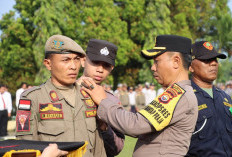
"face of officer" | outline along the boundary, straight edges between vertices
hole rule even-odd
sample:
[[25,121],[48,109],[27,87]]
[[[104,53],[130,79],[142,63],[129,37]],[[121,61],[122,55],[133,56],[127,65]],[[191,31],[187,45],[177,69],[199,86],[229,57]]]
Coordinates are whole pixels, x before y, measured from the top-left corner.
[[180,78],[182,78],[182,70],[184,70],[183,66],[181,64],[181,58],[179,54],[175,52],[166,52],[153,59],[154,62],[151,68],[152,72],[153,70],[153,75],[154,77],[157,81],[160,84],[164,87],[167,87],[174,83],[179,81]]
[[212,58],[214,59],[204,60],[202,60],[194,59],[190,67],[190,72],[192,72],[193,76],[193,78],[192,76],[193,81],[197,83],[197,82],[202,83],[212,84],[215,79],[217,78],[218,70],[218,62],[216,58]]
[[71,85],[76,81],[76,77],[77,77],[81,66],[81,62],[83,62],[83,58],[78,54],[72,53],[68,54],[52,54],[48,59],[44,59],[44,64],[49,71],[51,72],[51,80],[55,85],[60,86],[64,86]]
[[91,61],[87,56],[86,59],[84,63],[82,65],[84,68],[84,76],[92,78],[96,84],[101,84],[111,72],[113,70],[114,66],[108,63],[101,61]]

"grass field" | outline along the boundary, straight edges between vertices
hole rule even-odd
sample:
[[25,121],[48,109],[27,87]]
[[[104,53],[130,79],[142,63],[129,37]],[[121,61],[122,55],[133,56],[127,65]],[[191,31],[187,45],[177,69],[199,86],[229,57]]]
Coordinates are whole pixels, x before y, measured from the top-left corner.
[[132,156],[134,149],[137,139],[138,138],[134,138],[127,136],[126,135],[125,140],[124,147],[122,151],[121,152],[117,157],[132,157]]

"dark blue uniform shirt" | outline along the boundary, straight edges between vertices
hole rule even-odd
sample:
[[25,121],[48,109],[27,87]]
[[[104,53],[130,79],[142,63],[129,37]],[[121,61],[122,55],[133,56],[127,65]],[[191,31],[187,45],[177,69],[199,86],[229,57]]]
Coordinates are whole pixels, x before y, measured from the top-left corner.
[[232,157],[232,116],[229,110],[230,107],[232,107],[232,102],[230,96],[220,89],[213,86],[213,98],[192,81],[192,86],[196,95],[198,102],[198,110],[199,110],[197,123],[193,134],[191,140],[191,142],[187,156],[188,157]]

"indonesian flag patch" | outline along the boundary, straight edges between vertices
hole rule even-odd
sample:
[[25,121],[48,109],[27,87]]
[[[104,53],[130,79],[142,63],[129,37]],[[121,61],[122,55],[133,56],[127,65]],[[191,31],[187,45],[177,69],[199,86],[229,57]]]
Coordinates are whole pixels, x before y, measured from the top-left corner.
[[19,103],[18,109],[21,110],[30,110],[31,108],[31,100],[25,99],[21,99],[20,98]]
[[17,113],[16,120],[17,132],[31,131],[30,130],[30,118],[31,112],[29,111],[18,110]]

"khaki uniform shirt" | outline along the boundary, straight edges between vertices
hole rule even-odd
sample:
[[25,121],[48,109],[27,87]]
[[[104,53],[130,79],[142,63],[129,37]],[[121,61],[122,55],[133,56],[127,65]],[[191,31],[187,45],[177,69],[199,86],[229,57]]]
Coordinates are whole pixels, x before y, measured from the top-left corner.
[[196,97],[194,93],[189,80],[176,83],[186,92],[182,96],[178,102],[174,111],[173,116],[168,126],[167,126],[160,131],[156,131],[155,129],[147,119],[139,113],[136,114],[123,110],[121,106],[107,99],[102,100],[100,104],[97,112],[99,117],[113,127],[121,132],[130,136],[138,137],[138,140],[134,150],[133,157],[180,157],[186,155],[190,143],[190,139],[195,126],[198,114],[197,101]]
[[80,88],[76,83],[75,87],[77,92],[73,96],[75,104],[71,104],[58,90],[51,82],[50,78],[46,83],[38,87],[33,88],[24,92],[21,97],[21,102],[22,100],[25,102],[31,101],[31,107],[29,111],[25,111],[30,113],[29,120],[30,118],[29,124],[24,118],[24,122],[22,122],[25,110],[19,108],[16,119],[17,125],[16,135],[18,139],[32,140],[47,141],[66,142],[81,141],[88,141],[87,150],[84,156],[87,157],[105,157],[106,155],[102,138],[97,128],[96,119],[94,115],[94,109],[96,114],[96,107],[89,106],[84,103],[85,97],[79,92]]

